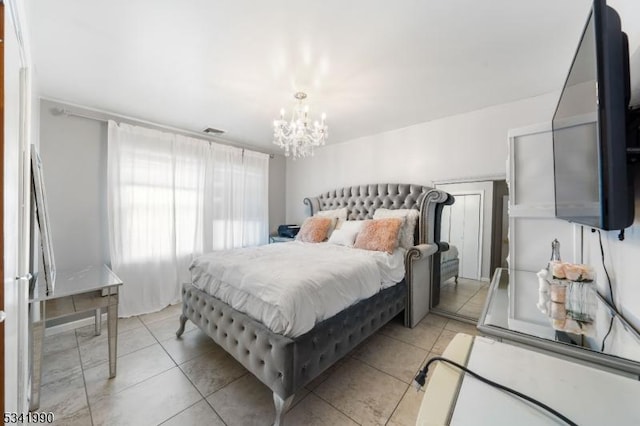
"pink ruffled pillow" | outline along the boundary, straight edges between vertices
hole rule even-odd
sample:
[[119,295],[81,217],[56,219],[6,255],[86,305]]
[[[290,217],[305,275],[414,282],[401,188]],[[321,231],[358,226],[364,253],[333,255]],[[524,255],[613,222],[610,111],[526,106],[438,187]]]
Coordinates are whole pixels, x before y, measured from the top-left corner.
[[304,222],[296,238],[298,240],[303,242],[316,243],[322,242],[326,240],[332,225],[332,219],[328,217],[309,217]]
[[399,239],[399,232],[404,221],[399,218],[389,218],[385,219],[369,220],[365,221],[355,241],[354,247],[367,250],[388,252],[390,255],[398,247]]

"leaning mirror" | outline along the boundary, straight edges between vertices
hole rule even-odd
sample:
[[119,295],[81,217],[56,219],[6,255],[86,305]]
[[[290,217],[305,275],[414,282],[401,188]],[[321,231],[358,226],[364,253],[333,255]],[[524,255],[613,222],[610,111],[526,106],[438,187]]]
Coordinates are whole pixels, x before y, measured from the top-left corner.
[[435,187],[451,194],[454,199],[453,204],[444,207],[441,214],[440,233],[440,241],[448,243],[449,249],[435,256],[432,276],[431,307],[432,311],[448,316],[469,320],[474,322],[478,320],[483,309],[491,276],[496,268],[505,266],[508,253],[508,241],[507,236],[508,224],[507,207],[508,191],[505,179],[495,179],[452,181],[435,183]]

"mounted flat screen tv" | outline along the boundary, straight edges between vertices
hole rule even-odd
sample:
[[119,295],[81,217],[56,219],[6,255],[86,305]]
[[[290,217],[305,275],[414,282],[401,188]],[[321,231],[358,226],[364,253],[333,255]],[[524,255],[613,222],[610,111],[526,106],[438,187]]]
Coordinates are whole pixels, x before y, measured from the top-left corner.
[[627,36],[621,30],[621,21],[615,10],[607,6],[604,0],[595,0],[583,32],[553,118],[553,149],[556,217],[572,222],[606,230],[622,230],[632,224],[634,216],[633,183],[627,164],[627,117],[630,98],[629,67],[629,56]]

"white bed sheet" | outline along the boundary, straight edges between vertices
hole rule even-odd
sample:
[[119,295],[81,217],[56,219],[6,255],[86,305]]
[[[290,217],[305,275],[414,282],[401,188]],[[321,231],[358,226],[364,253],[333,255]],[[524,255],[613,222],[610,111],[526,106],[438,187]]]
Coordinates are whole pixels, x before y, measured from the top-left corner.
[[316,323],[331,317],[356,302],[370,297],[382,289],[394,285],[404,278],[404,259],[405,249],[399,248],[392,254],[358,249],[326,243],[314,244],[295,241],[240,249],[218,251],[203,255],[195,259],[191,266],[193,284],[200,289],[218,298],[238,310],[261,322],[273,331],[291,337],[297,337],[312,329]]

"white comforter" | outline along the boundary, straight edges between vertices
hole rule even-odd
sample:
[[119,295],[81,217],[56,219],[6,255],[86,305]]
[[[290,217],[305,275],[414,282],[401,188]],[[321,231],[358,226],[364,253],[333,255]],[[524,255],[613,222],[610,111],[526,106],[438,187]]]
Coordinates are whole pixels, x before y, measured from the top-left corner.
[[327,243],[311,244],[297,241],[246,248],[213,252],[196,258],[190,268],[195,286],[227,303],[235,309],[245,313],[262,323],[276,333],[292,337],[300,336],[313,328],[316,323],[332,316],[358,301],[372,296],[383,288],[393,285],[404,278],[404,249],[398,249],[392,254],[350,248]]

